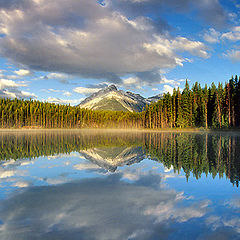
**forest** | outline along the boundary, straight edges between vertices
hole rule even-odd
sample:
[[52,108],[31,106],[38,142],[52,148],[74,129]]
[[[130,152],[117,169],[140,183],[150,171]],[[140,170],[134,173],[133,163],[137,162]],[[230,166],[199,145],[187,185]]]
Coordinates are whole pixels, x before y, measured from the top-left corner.
[[203,88],[197,81],[191,89],[187,80],[183,92],[178,89],[174,89],[172,94],[166,93],[158,102],[147,105],[141,113],[133,112],[109,111],[97,111],[79,108],[77,106],[63,105],[33,100],[11,99],[0,98],[0,128],[80,128],[142,128],[151,129],[174,128],[209,128],[213,129],[230,128],[236,128],[240,126],[240,77],[236,76],[224,84],[220,83],[216,86],[213,82],[210,86],[205,85]]

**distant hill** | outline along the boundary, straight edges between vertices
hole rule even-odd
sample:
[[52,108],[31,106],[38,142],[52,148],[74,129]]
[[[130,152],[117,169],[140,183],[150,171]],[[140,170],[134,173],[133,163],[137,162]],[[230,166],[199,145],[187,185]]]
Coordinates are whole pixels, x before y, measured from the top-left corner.
[[119,91],[115,85],[112,85],[95,93],[88,97],[78,105],[82,108],[86,108],[96,110],[105,110],[120,111],[141,112],[146,105],[156,101],[160,99],[163,95],[159,95],[152,97],[146,99],[139,94],[137,94],[127,91],[127,92],[120,90]]

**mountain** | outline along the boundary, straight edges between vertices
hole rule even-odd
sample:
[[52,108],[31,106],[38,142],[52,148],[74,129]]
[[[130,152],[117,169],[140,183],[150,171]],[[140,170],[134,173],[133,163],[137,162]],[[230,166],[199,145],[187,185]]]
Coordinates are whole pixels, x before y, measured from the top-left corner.
[[81,102],[79,106],[83,108],[85,108],[97,110],[108,110],[123,111],[127,111],[134,112],[132,111],[140,112],[146,105],[146,99],[138,94],[136,94],[129,92],[125,92],[121,90],[118,90],[115,85],[112,85],[108,87],[99,91],[99,92],[93,94],[82,102]]
[[147,103],[149,104],[153,102],[156,102],[162,98],[163,98],[163,94],[160,94],[153,96],[146,99]]
[[129,91],[126,92],[121,90],[118,90],[116,86],[114,85],[113,85],[108,86],[108,87],[97,92],[88,97],[78,105],[82,108],[86,108],[96,110],[103,110],[124,111],[137,112],[141,112],[144,107],[154,101],[156,101],[160,99],[160,95],[155,96],[147,99],[143,97],[139,94],[136,94]]

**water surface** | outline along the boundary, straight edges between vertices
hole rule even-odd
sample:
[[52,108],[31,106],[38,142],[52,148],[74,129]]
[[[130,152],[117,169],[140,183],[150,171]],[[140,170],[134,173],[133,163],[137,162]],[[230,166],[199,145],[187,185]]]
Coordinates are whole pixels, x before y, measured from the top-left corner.
[[71,131],[59,131],[15,132],[0,132],[0,182],[1,186],[0,197],[0,239],[6,240],[59,239],[107,240],[142,239],[240,239],[240,196],[238,187],[240,175],[240,134],[226,133],[171,133]]

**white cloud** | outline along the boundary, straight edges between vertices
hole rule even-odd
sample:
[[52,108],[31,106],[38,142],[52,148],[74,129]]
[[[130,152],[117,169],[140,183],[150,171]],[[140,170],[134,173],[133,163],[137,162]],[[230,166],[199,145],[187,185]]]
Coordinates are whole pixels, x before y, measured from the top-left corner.
[[233,28],[232,31],[222,34],[221,38],[224,39],[226,39],[232,41],[239,41],[240,39],[240,26],[237,26]]
[[35,97],[37,96],[33,93],[32,93],[25,91],[20,90],[19,87],[25,87],[28,85],[24,82],[16,82],[12,80],[6,79],[0,79],[0,97],[15,98],[26,98]]
[[7,88],[12,88],[16,87],[27,86],[26,84],[22,83],[16,83],[15,81],[6,79],[0,79],[0,90]]
[[[240,41],[240,26],[236,26],[232,28],[231,31],[223,33],[221,36],[221,40],[223,41],[226,40],[234,42],[236,42]],[[223,56],[228,58],[234,62],[240,61],[240,53],[239,46],[237,45],[235,46],[233,46],[232,49],[229,50],[224,53],[223,52]]]
[[123,79],[123,84],[126,85],[131,85],[135,84],[139,82],[139,78],[135,77],[128,77],[130,78]]
[[51,89],[42,89],[40,90],[48,93],[61,93],[65,96],[69,96],[68,97],[72,95],[73,94],[68,91],[64,90],[55,89],[49,88]]
[[[157,71],[153,72],[147,72],[139,74],[137,75],[139,76],[130,77],[123,79],[123,86],[126,87],[132,87],[138,89],[142,89],[143,86],[153,86],[156,84],[169,84],[175,87],[178,87],[182,81],[186,81],[187,80],[180,79],[176,80],[172,79],[171,80],[166,78],[167,77],[163,75],[162,76],[160,71]],[[159,90],[156,88],[151,89],[154,91],[155,91]]]
[[53,92],[56,93],[61,91],[62,90],[52,89],[48,89],[49,92]]
[[138,89],[141,89],[143,86],[148,85],[149,81],[148,83],[148,80],[145,80],[145,81],[138,77],[133,76],[135,77],[130,77],[123,79],[122,84],[125,87],[130,87]]
[[186,39],[188,38],[181,37],[177,37],[176,39],[172,41],[172,45],[175,50],[180,51],[186,51],[190,53],[195,56],[197,56],[203,58],[208,58],[209,56],[207,50],[207,48],[202,42],[198,41],[193,41]]
[[21,91],[22,96],[25,97],[31,97],[38,98],[36,97],[38,96],[33,93],[28,92],[24,91]]
[[0,79],[15,80],[19,78],[19,76],[15,75],[10,75],[3,73],[6,71],[2,70],[0,72]]
[[65,104],[76,105],[80,103],[80,102],[84,100],[83,98],[77,99],[63,99],[51,97],[49,97],[48,99],[47,97],[47,102],[59,104]]
[[24,69],[20,69],[16,71],[13,72],[16,74],[21,77],[28,76],[32,74],[32,72],[28,70]]
[[210,28],[209,31],[205,32],[203,36],[204,40],[210,43],[215,43],[219,42],[219,38],[221,34],[219,33],[221,32],[217,32],[214,28]]
[[81,94],[87,95],[92,94],[101,90],[103,88],[93,88],[81,87],[77,87],[72,90],[75,92]]
[[179,83],[187,80],[183,79],[180,79],[176,80],[172,79],[168,79],[164,76],[162,76],[161,83],[163,84],[167,84],[165,83],[173,85],[175,87],[179,86],[181,84]]
[[45,76],[49,79],[66,79],[70,77],[69,75],[61,73],[50,73]]
[[68,96],[68,97],[72,95],[73,94],[68,91],[64,91],[63,94],[64,96]]
[[168,58],[171,58],[173,62],[165,63],[165,68],[170,68],[174,61],[175,66],[178,65],[183,66],[183,63],[188,60],[183,58],[176,55],[176,52],[182,52],[186,51],[191,53],[193,55],[204,58],[208,58],[207,48],[206,47],[202,42],[196,41],[191,41],[186,38],[182,37],[178,37],[174,39],[169,39],[158,36],[154,36],[156,37],[156,41],[154,43],[150,44],[144,44],[145,48],[149,51],[156,53],[160,55],[168,56]]
[[173,93],[173,89],[175,89],[169,85],[164,85],[164,90],[162,90],[166,93],[170,92],[168,93],[172,94]]
[[240,61],[240,50],[233,50],[235,49],[231,50],[227,51],[228,52],[224,54],[224,56],[232,60],[233,62]]
[[[86,78],[107,79],[111,82],[121,83],[121,77],[131,74],[154,71],[158,69],[173,68],[179,65],[182,66],[187,59],[181,55],[185,52],[204,58],[208,57],[206,46],[202,42],[190,40],[180,36],[173,38],[159,30],[156,30],[156,25],[147,18],[143,16],[128,17],[126,13],[119,6],[113,10],[113,6],[119,5],[113,1],[111,6],[107,5],[103,6],[97,3],[97,1],[81,0],[77,1],[73,0],[53,0],[50,5],[48,0],[43,0],[39,1],[24,1],[24,8],[21,2],[9,8],[0,9],[0,32],[4,33],[4,37],[0,38],[0,54],[31,69],[51,72],[55,72],[46,76],[48,78],[61,79],[66,77],[66,74],[78,75]],[[203,4],[209,7],[213,4]],[[162,30],[166,29],[163,25]]]

